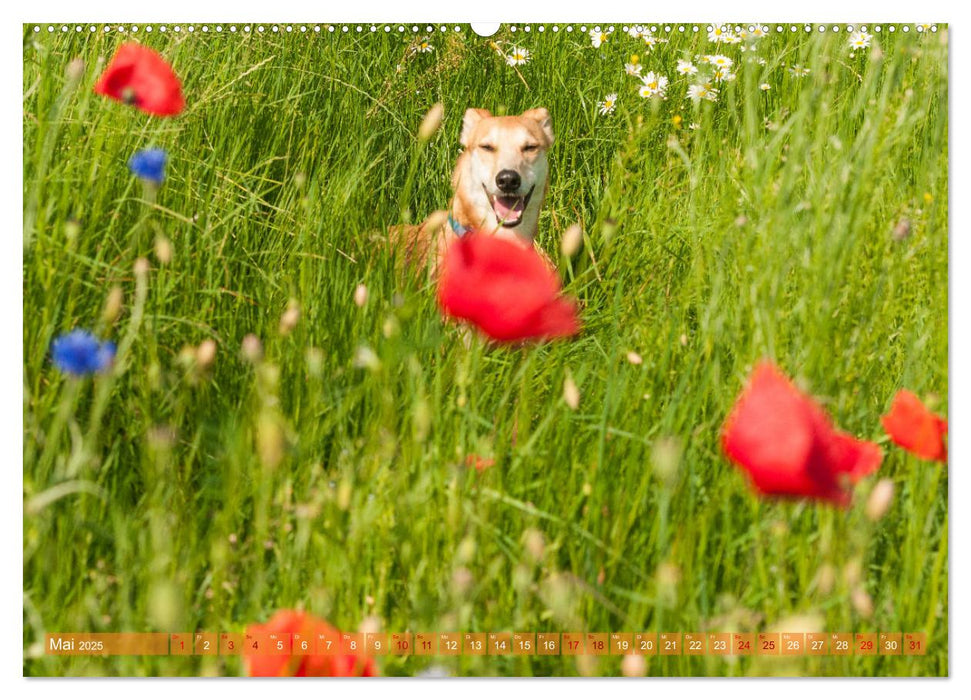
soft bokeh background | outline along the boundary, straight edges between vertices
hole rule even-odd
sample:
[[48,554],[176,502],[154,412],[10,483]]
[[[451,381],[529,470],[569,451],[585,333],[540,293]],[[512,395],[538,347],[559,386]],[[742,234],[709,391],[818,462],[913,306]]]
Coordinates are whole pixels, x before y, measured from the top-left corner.
[[[24,670],[26,674],[239,674],[236,658],[43,658],[44,631],[237,631],[283,607],[303,607],[345,630],[430,631],[926,631],[930,639],[927,657],[648,658],[647,674],[943,675],[947,669],[947,472],[889,446],[878,421],[901,386],[947,406],[947,30],[875,33],[870,48],[850,54],[847,31],[771,31],[748,51],[675,29],[653,48],[617,29],[599,49],[579,26],[510,31],[485,40],[469,31],[301,31],[196,32],[68,32],[24,31]],[[506,114],[547,106],[557,135],[539,243],[559,261],[567,290],[581,300],[585,330],[577,340],[541,347],[494,349],[441,324],[430,285],[397,276],[384,242],[388,226],[447,206],[462,113],[470,105]],[[859,486],[852,508],[760,500],[719,452],[719,427],[753,364],[770,356],[822,401],[840,427],[885,446],[881,472]],[[93,94],[92,86],[119,42],[134,39],[159,49],[183,79],[188,109],[175,119],[155,119]],[[416,674],[433,662],[453,674],[528,675],[619,674],[621,657],[384,658],[383,674]],[[48,361],[52,338],[78,325],[120,341],[119,365],[111,375],[70,383]],[[733,57],[738,74],[715,102],[691,103],[676,60],[717,53]],[[125,165],[133,152],[152,145],[169,151],[168,179],[157,193],[146,191]],[[642,99],[624,68],[632,56],[671,79],[666,100]],[[894,506],[874,524],[862,504],[881,476],[896,482]],[[444,127],[423,150],[414,137],[423,115],[437,100],[445,104]],[[570,260],[559,255],[560,235],[575,221],[584,228],[584,247]],[[263,359],[254,365],[240,356],[241,340],[250,332],[262,339]],[[524,65],[509,67],[491,43],[532,52]],[[114,286],[124,295],[120,318],[106,322],[103,310]],[[153,268],[140,292],[132,269],[137,257],[149,257]],[[211,367],[200,367],[196,348],[208,338],[218,345]],[[466,465],[470,454],[496,460],[482,474]],[[280,332],[287,307],[300,308],[295,328]],[[616,111],[601,116],[597,102],[618,92]],[[575,411],[563,398],[569,381],[580,393]],[[353,299],[360,284],[369,292],[362,308]]]

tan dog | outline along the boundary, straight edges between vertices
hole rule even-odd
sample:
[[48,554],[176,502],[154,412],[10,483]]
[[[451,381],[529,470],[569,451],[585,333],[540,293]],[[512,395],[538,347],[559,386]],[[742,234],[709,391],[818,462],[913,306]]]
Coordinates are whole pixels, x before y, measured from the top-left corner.
[[531,109],[518,116],[495,117],[485,109],[466,110],[459,142],[464,149],[459,157],[452,177],[453,199],[448,212],[436,212],[419,226],[397,226],[390,229],[391,244],[402,249],[404,263],[424,267],[431,260],[437,264],[450,244],[459,237],[473,231],[499,236],[530,246],[534,245],[539,215],[548,186],[548,167],[546,154],[554,139],[549,112],[544,108]]

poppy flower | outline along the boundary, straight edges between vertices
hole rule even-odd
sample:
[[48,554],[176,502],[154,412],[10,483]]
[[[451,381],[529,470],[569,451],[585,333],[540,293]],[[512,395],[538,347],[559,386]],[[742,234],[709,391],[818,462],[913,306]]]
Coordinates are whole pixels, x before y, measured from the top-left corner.
[[851,485],[877,469],[883,457],[876,443],[859,440],[834,428],[829,418],[817,403],[802,393],[771,363],[763,362],[756,368],[723,427],[722,446],[729,459],[749,474],[753,486],[762,494],[814,498],[845,506],[850,503]]
[[513,342],[536,339],[549,339],[576,334],[580,328],[574,301],[560,297],[560,284],[555,272],[534,249],[498,237],[469,232],[450,246],[443,260],[438,283],[438,300],[440,308],[446,316],[471,322],[491,339],[502,342]]
[[467,467],[474,468],[477,472],[481,473],[495,464],[495,460],[491,458],[483,457],[476,454],[470,454],[466,456],[465,463]]
[[168,158],[167,153],[162,149],[154,148],[137,151],[129,160],[128,165],[132,173],[141,179],[159,186],[164,180],[165,176],[164,169]]
[[94,87],[96,93],[130,104],[144,112],[159,116],[172,116],[180,113],[185,105],[180,82],[170,66],[157,52],[147,47],[133,43],[125,43],[120,46]]
[[895,397],[888,414],[882,417],[883,427],[893,442],[922,459],[947,462],[947,449],[944,439],[948,431],[947,421],[929,411],[915,394],[907,390],[900,390]]
[[[342,677],[355,676],[375,676],[376,672],[373,660],[363,655],[338,653],[331,655],[304,654],[281,655],[245,655],[244,659],[248,676],[264,677],[295,676],[299,677],[314,676]],[[246,630],[246,634],[304,634],[315,639],[322,634],[337,636],[339,632],[327,623],[302,611],[288,610],[278,610],[268,622],[262,625],[249,625]]]
[[63,372],[77,376],[91,374],[104,371],[110,366],[114,359],[116,351],[115,343],[109,341],[103,342],[86,330],[76,329],[55,339],[51,347],[52,360],[55,366]]

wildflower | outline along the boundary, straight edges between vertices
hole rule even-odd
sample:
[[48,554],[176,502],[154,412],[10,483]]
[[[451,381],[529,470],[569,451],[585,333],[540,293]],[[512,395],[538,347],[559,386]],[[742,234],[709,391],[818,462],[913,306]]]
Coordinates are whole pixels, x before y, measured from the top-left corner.
[[639,94],[643,97],[655,97],[653,96],[665,97],[667,86],[669,81],[667,77],[653,72],[648,72],[642,78],[643,84],[639,90]]
[[556,274],[535,250],[495,236],[470,233],[455,241],[446,253],[438,283],[438,305],[446,316],[471,322],[494,341],[513,342],[534,339],[548,339],[572,335],[580,331],[575,302],[560,296],[560,284]]
[[368,290],[365,284],[358,284],[355,288],[353,298],[355,305],[359,307],[363,307],[366,305],[368,298]]
[[624,65],[626,75],[632,76],[639,77],[641,73],[643,68],[640,64],[635,62],[636,63],[628,63]]
[[687,93],[687,98],[691,99],[696,102],[702,99],[714,102],[718,100],[718,90],[713,88],[707,83],[703,84],[696,84],[689,86]]
[[762,83],[759,87],[761,91],[769,91],[771,88],[770,84],[766,83]]
[[156,148],[139,150],[130,158],[128,163],[130,171],[139,178],[149,183],[159,185],[163,182],[165,177],[164,170],[168,157],[165,150]]
[[738,44],[742,42],[742,37],[737,34],[729,32],[726,32],[723,36],[722,43],[729,44]]
[[730,69],[734,63],[732,59],[723,55],[706,55],[701,58],[702,62],[710,64],[716,69]]
[[804,77],[810,73],[810,69],[797,64],[793,64],[789,69],[790,74],[794,76],[799,78]]
[[51,353],[54,365],[61,371],[68,374],[79,376],[102,372],[111,366],[115,356],[116,348],[113,342],[100,340],[90,332],[80,329],[76,329],[55,339],[52,344]]
[[281,316],[279,323],[279,333],[284,336],[289,335],[295,328],[299,320],[300,312],[299,306],[293,299]]
[[525,64],[530,59],[530,53],[527,49],[516,47],[515,46],[506,58],[507,65],[513,66]]
[[890,411],[882,417],[882,425],[893,442],[913,454],[925,460],[947,461],[947,449],[944,439],[948,431],[947,421],[929,411],[916,395],[905,389],[899,391],[893,400]]
[[736,74],[732,72],[727,68],[719,68],[712,74],[712,79],[718,82],[727,82],[735,80]]
[[613,113],[616,106],[617,96],[616,92],[605,96],[604,101],[598,102],[598,106],[600,114],[605,115]]
[[259,338],[255,334],[249,333],[243,339],[241,345],[241,354],[243,359],[253,364],[259,363],[263,356],[263,347]]
[[865,49],[870,47],[872,35],[863,31],[857,31],[852,33],[849,39],[849,44],[851,51],[855,51],[859,49]]
[[715,43],[723,43],[727,34],[731,34],[724,27],[715,25],[708,33],[708,40]]
[[595,29],[590,29],[589,34],[593,47],[595,48],[599,48],[609,39],[609,33]]
[[642,26],[638,25],[636,26],[632,26],[628,29],[628,33],[630,37],[635,39],[640,38],[646,33],[650,33]]
[[[297,677],[320,676],[337,677],[360,676],[376,676],[376,671],[373,661],[362,653],[312,654],[280,654],[262,653],[254,656],[247,653],[243,656],[248,676],[268,677],[291,676]],[[336,641],[341,633],[326,622],[301,611],[291,610],[278,610],[268,622],[262,625],[249,625],[245,633],[252,635],[278,634],[283,635],[299,634],[304,636],[315,646],[318,639],[325,636]]]
[[729,459],[749,474],[753,485],[761,494],[811,497],[846,506],[850,499],[850,486],[877,469],[883,458],[877,444],[859,440],[834,428],[822,408],[809,397],[803,394],[771,363],[763,362],[756,369],[725,423],[722,434],[722,446]]
[[676,69],[679,74],[686,75],[696,74],[698,72],[698,68],[691,62],[686,60],[679,59],[677,62],[677,67]]
[[696,123],[697,122],[693,122],[688,125],[689,130],[696,130],[700,129],[700,124]]
[[425,53],[429,53],[433,51],[434,47],[430,43],[426,37],[414,48],[414,52]]
[[215,341],[211,339],[206,339],[195,349],[195,359],[198,366],[203,369],[209,367],[214,362],[216,354],[217,348]]
[[643,32],[641,37],[645,44],[649,49],[653,49],[657,44],[664,43],[668,40],[658,38],[649,32]]
[[465,463],[467,467],[475,468],[477,472],[481,473],[495,464],[495,460],[491,458],[485,458],[475,454],[470,454],[466,456]]
[[185,104],[179,80],[171,68],[161,56],[150,48],[135,43],[127,43],[120,46],[94,87],[95,92],[131,105],[149,114],[160,116],[170,116],[178,114],[183,110]]
[[755,25],[753,29],[749,32],[749,36],[755,39],[763,38],[766,34],[765,28],[761,25]]

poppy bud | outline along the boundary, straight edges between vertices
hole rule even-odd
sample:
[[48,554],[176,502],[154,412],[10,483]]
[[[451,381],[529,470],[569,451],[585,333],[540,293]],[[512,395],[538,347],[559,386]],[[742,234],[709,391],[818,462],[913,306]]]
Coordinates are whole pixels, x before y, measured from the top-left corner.
[[420,142],[424,143],[430,140],[438,130],[442,121],[444,110],[443,104],[438,102],[431,107],[426,114],[420,126],[418,133],[418,138]]
[[865,513],[868,519],[875,522],[883,518],[892,504],[894,493],[894,482],[890,479],[881,479],[874,487],[866,503],[865,509]]
[[579,390],[572,376],[567,376],[564,382],[563,391],[563,398],[567,405],[574,411],[578,409],[580,400],[580,395]]
[[211,339],[206,339],[196,348],[195,358],[197,366],[204,369],[210,366],[214,361],[217,347],[215,341]]
[[564,233],[561,240],[561,251],[564,257],[572,257],[580,248],[583,238],[583,231],[579,224],[571,224]]
[[102,314],[102,319],[104,323],[110,325],[118,318],[122,306],[123,298],[123,292],[120,286],[115,285],[111,289],[106,299],[104,308]]
[[295,302],[291,302],[286,310],[281,317],[279,324],[279,330],[280,334],[285,336],[290,334],[296,326],[300,316],[299,307]]
[[255,364],[259,362],[263,356],[263,348],[260,339],[254,334],[247,334],[243,339],[241,346],[241,352],[244,359],[249,362]]

